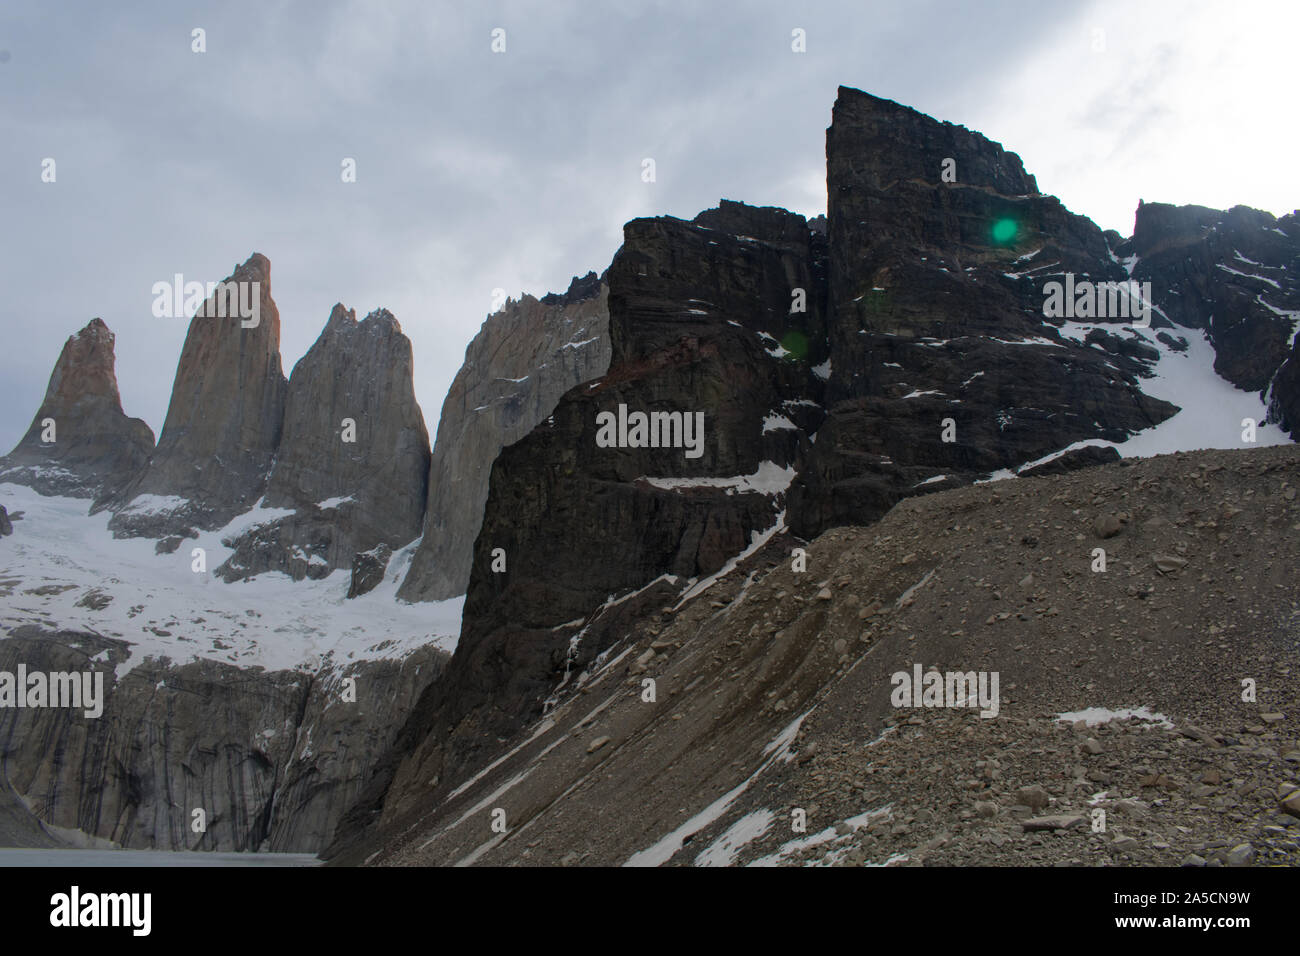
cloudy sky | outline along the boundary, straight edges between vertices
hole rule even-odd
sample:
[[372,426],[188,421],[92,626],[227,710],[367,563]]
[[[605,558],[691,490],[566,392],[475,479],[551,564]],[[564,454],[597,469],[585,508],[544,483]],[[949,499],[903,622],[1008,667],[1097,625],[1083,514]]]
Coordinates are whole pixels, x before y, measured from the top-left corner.
[[[1235,2],[869,2],[865,0],[662,2],[405,2],[39,3],[0,1],[0,207],[5,236],[0,266],[0,452],[15,444],[31,421],[64,338],[98,315],[117,333],[117,369],[125,410],[160,431],[187,321],[153,317],[151,286],[180,272],[189,280],[218,281],[255,250],[271,258],[286,374],[316,338],[336,300],[364,314],[381,305],[393,311],[414,344],[417,392],[432,434],[446,389],[499,286],[514,295],[565,289],[571,276],[607,267],[630,217],[665,214],[689,218],[725,197],[812,214],[825,211],[824,135],[838,84],[860,88],[980,131],[1018,153],[1043,189],[1107,228],[1130,234],[1137,199],[1227,207],[1241,202],[1281,215],[1300,204],[1292,174],[1300,134],[1294,121],[1295,60],[1300,4]],[[645,157],[656,159],[657,182],[641,182]],[[356,160],[356,183],[341,182],[341,163]],[[206,53],[192,52],[193,29],[206,31]],[[45,158],[55,159],[56,182],[40,181]],[[795,28],[806,32],[806,53],[790,49]],[[505,30],[505,52],[490,49],[496,28]]]

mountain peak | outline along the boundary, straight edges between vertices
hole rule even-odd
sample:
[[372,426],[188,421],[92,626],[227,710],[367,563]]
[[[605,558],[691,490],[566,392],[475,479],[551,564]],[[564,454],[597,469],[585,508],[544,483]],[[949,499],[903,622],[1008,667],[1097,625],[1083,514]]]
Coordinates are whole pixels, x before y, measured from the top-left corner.
[[359,325],[368,330],[377,330],[387,333],[396,333],[401,334],[401,328],[400,324],[393,314],[385,308],[381,307],[371,311]]
[[258,252],[253,252],[243,264],[236,266],[231,277],[232,280],[260,281],[269,288],[271,265],[270,260],[264,255]]
[[[223,283],[258,282],[256,322],[247,325],[241,317],[210,318],[217,310],[212,299],[190,322],[177,368],[166,419],[152,461],[110,504],[117,511],[110,524],[116,534],[157,537],[193,534],[196,528],[216,529],[254,504],[262,494],[280,436],[287,382],[281,367],[279,312],[271,295],[269,259],[256,252]],[[153,510],[147,502],[132,507],[132,501],[143,494],[168,499],[167,509]]]
[[355,310],[348,309],[341,303],[336,303],[333,307],[326,323],[324,332],[330,332],[342,327],[351,327],[357,324]]
[[122,410],[115,372],[115,336],[98,316],[67,339],[52,372],[43,401],[23,439],[5,459],[0,459],[0,473],[4,480],[29,485],[44,494],[61,494],[79,497],[96,497],[123,484],[148,458],[154,447],[154,434],[142,420],[128,418]]
[[1038,195],[1036,179],[1025,171],[1019,156],[979,133],[951,123],[939,121],[910,107],[841,85],[827,134],[827,155],[830,160],[833,150],[850,151],[861,166],[857,175],[864,184],[883,189],[898,181],[916,180],[938,183],[946,159],[955,161],[955,183],[989,188],[1005,196]]

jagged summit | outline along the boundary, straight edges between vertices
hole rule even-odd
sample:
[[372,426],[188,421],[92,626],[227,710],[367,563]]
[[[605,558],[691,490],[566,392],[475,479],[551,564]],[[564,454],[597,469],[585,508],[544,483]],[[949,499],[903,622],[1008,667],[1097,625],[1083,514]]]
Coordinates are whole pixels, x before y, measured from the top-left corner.
[[101,318],[96,317],[66,342],[49,382],[43,405],[52,408],[72,409],[81,401],[103,401],[113,408],[121,410],[120,398],[115,373],[115,337]]
[[15,448],[0,463],[0,480],[29,485],[44,494],[94,498],[117,490],[146,463],[155,444],[152,430],[140,419],[126,417],[122,410],[115,371],[115,336],[98,316],[66,341],[49,379],[45,396],[28,430]]
[[1006,196],[1039,195],[1035,178],[1026,172],[1019,156],[979,133],[952,123],[939,121],[910,107],[850,87],[840,86],[827,135],[827,154],[851,151],[860,159],[859,184],[882,189],[906,180],[937,181],[940,171],[933,161],[951,158],[956,161],[957,181],[963,185],[987,188]]
[[263,283],[265,291],[269,293],[271,277],[271,264],[269,258],[260,252],[253,252],[244,263],[235,266],[229,279],[255,281]]
[[[392,313],[379,308],[357,323],[354,312],[336,304],[319,338],[293,369],[284,406],[283,428],[261,506],[272,514],[233,541],[235,552],[218,571],[228,581],[274,569],[296,578],[325,576],[335,569],[352,567],[356,554],[384,546],[382,573],[389,554],[418,536],[423,515],[430,453],[427,428],[414,394],[412,347]],[[277,515],[273,509],[292,509],[291,515]]]
[[357,322],[355,311],[347,308],[342,303],[336,303],[333,307],[323,330],[322,335],[329,333],[338,328],[355,326]]
[[191,320],[178,365],[166,419],[155,453],[147,468],[109,504],[115,512],[109,526],[119,535],[156,537],[193,535],[197,529],[215,529],[254,505],[261,496],[280,437],[287,383],[281,367],[279,314],[271,294],[270,261],[256,252],[222,283],[233,284],[255,312],[253,318],[240,317],[215,291]]
[[[1269,391],[1283,365],[1295,356],[1292,344],[1300,321],[1300,233],[1294,215],[1278,219],[1268,213],[1240,205],[1224,211],[1200,207],[1145,203],[1138,209],[1131,246],[1120,251],[1135,257],[1131,271],[1134,279],[1148,281],[1160,292],[1161,316],[1181,326],[1206,330],[1215,350],[1215,371],[1242,390]],[[1293,391],[1288,387],[1291,373],[1281,379],[1275,394],[1275,420],[1284,421],[1293,435],[1300,435],[1300,419],[1284,410]]]
[[554,411],[558,397],[574,386],[603,375],[609,364],[607,284],[593,272],[572,280],[566,293],[512,300],[486,320],[466,350],[464,363],[456,376],[443,403],[429,476],[427,505],[421,539],[399,593],[401,600],[442,600],[463,594],[469,579],[472,547],[479,533],[492,463],[502,448],[522,438]]
[[754,206],[734,200],[722,199],[717,207],[702,211],[691,220],[694,224],[738,237],[747,237],[772,242],[806,243],[809,224],[803,216],[778,207],[764,206]]
[[584,277],[574,276],[566,292],[562,294],[548,293],[539,300],[545,305],[566,305],[592,298],[600,294],[603,276],[599,276],[593,271],[589,271]]
[[397,334],[401,334],[401,325],[391,312],[381,307],[372,311],[362,321],[362,325],[369,323],[369,327],[390,331]]

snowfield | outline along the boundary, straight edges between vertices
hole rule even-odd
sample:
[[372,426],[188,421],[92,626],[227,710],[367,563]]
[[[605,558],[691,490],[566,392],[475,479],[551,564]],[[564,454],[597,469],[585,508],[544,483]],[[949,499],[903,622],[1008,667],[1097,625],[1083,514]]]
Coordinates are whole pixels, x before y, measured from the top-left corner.
[[[1179,406],[1181,410],[1169,419],[1118,444],[1096,440],[1080,444],[1114,445],[1122,457],[1146,457],[1177,452],[1204,449],[1235,449],[1285,444],[1292,440],[1278,425],[1262,425],[1267,410],[1258,393],[1238,389],[1214,371],[1215,351],[1201,330],[1178,327],[1163,331],[1188,340],[1187,351],[1179,353],[1157,340],[1152,330],[1143,330],[1147,343],[1161,352],[1159,361],[1153,365],[1154,377],[1142,380],[1140,388],[1147,394]],[[1062,336],[1081,342],[1091,329],[1098,328],[1119,334],[1121,326],[1068,321],[1059,330]],[[1242,442],[1242,420],[1251,418],[1257,424],[1255,445],[1248,445]]]
[[[383,582],[368,594],[347,601],[351,572],[339,569],[323,579],[295,581],[275,571],[229,585],[211,574],[231,552],[221,539],[281,515],[281,510],[256,508],[232,521],[226,528],[184,541],[174,554],[158,555],[152,539],[114,539],[107,527],[109,512],[88,516],[88,500],[43,496],[24,486],[0,482],[0,502],[11,514],[20,513],[13,535],[0,540],[0,628],[6,630],[24,625],[86,631],[132,643],[131,657],[117,668],[118,678],[147,658],[167,658],[177,665],[201,659],[272,670],[343,665],[355,661],[402,657],[430,642],[451,653],[458,639],[463,598],[420,604],[399,603],[395,594],[419,540],[394,554]],[[206,573],[192,571],[193,548],[205,549]]]

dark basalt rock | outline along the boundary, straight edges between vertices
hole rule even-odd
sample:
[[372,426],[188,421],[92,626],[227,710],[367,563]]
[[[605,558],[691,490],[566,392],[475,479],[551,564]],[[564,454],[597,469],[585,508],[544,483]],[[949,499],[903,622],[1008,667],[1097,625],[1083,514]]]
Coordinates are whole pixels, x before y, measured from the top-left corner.
[[1300,441],[1300,335],[1297,336],[1292,345],[1290,354],[1276,374],[1268,392],[1269,406],[1269,421],[1277,423],[1290,434],[1293,440]]
[[0,537],[11,535],[13,532],[13,526],[5,506],[0,506]]
[[1182,352],[1187,350],[1189,346],[1189,342],[1185,337],[1172,335],[1164,331],[1157,332],[1157,339],[1171,349],[1178,352]]
[[[726,202],[689,222],[669,217],[633,220],[607,275],[611,356],[604,376],[567,391],[551,415],[496,457],[473,558],[459,647],[442,678],[425,693],[342,828],[334,851],[350,858],[365,827],[393,826],[441,799],[559,697],[640,618],[676,603],[691,582],[717,571],[783,521],[795,537],[810,538],[835,525],[871,523],[907,496],[960,486],[1005,468],[1032,477],[1116,460],[1116,449],[1089,444],[1025,468],[1078,442],[1117,443],[1176,414],[1178,407],[1142,392],[1161,354],[1154,342],[1186,348],[1186,338],[1159,329],[1198,325],[1193,307],[1154,312],[1149,328],[1133,328],[1135,316],[1089,317],[1088,326],[1110,325],[1085,337],[1075,323],[1043,314],[1048,282],[1123,283],[1151,278],[1157,306],[1173,299],[1148,272],[1203,247],[1222,221],[1211,210],[1144,207],[1133,239],[1106,232],[1039,191],[1017,157],[979,134],[854,90],[841,88],[827,136],[829,216],[810,222],[784,210]],[[706,440],[700,458],[687,458],[677,449],[596,446],[596,415],[621,408],[631,412],[705,412]],[[1277,414],[1300,423],[1300,354],[1281,368],[1269,352],[1262,360]],[[1200,318],[1225,356],[1239,333],[1207,313]],[[792,480],[761,492],[735,480],[766,468]],[[1209,275],[1207,291],[1233,275],[1218,268]],[[1267,223],[1233,210],[1243,229]],[[1288,242],[1292,225],[1284,218],[1274,234]]]
[[[1123,282],[1127,277],[1103,233],[1087,218],[1070,213],[1054,197],[1042,196],[1016,156],[979,135],[861,92],[841,88],[827,136],[828,194],[830,198],[830,365],[828,422],[819,433],[809,468],[795,481],[791,495],[791,528],[807,538],[837,524],[873,522],[926,479],[942,474],[965,480],[1019,465],[1086,438],[1119,441],[1174,414],[1176,407],[1144,395],[1137,386],[1147,369],[1141,360],[1158,358],[1152,347],[1101,332],[1091,340],[1113,346],[1107,351],[1059,334],[1060,319],[1044,319],[1045,284],[1073,273],[1077,281]],[[956,182],[943,182],[944,160],[955,159]],[[943,441],[943,422],[955,424],[955,441]]]
[[1151,282],[1163,312],[1177,325],[1207,330],[1216,352],[1215,371],[1238,387],[1255,392],[1266,389],[1289,353],[1296,320],[1300,318],[1300,228],[1295,214],[1280,218],[1240,205],[1224,212],[1197,206],[1176,207],[1159,203],[1144,203],[1137,211],[1132,248],[1138,259],[1133,271],[1134,279]]
[[[607,273],[612,354],[607,374],[567,392],[548,419],[497,457],[477,542],[460,641],[449,672],[412,718],[411,735],[423,742],[396,768],[398,792],[434,777],[447,781],[483,754],[483,746],[541,712],[544,700],[566,673],[579,671],[619,635],[593,627],[571,644],[580,622],[608,600],[657,584],[628,600],[663,601],[692,578],[708,576],[778,523],[783,483],[809,452],[806,433],[821,417],[809,398],[821,392],[809,364],[824,358],[824,243],[799,216],[785,211],[726,203],[691,222],[669,218],[633,220],[625,226],[625,241]],[[620,404],[630,412],[704,413],[704,439],[701,457],[688,459],[683,448],[597,447],[597,414],[618,411]],[[773,480],[772,493],[714,480],[742,476]],[[790,313],[795,288],[805,290],[805,312]],[[507,570],[492,570],[503,551]]]
[[544,305],[550,306],[557,305],[568,305],[594,298],[600,294],[604,276],[598,277],[594,271],[589,271],[585,276],[573,278],[567,291],[563,294],[549,293],[541,297],[540,302]]
[[1034,477],[1061,474],[1083,468],[1118,461],[1121,456],[1113,446],[1084,446],[1065,453],[1045,463],[1018,471],[1018,477]]
[[[147,463],[154,447],[153,431],[142,420],[128,417],[122,411],[115,373],[114,335],[98,317],[66,342],[52,372],[44,399],[25,435],[9,455],[0,460],[0,481],[28,485],[44,495],[96,498],[119,490]],[[54,442],[42,441],[46,419],[54,419]]]
[[[1132,332],[1126,337],[1110,333],[1100,329],[1093,329],[1084,336],[1085,343],[1098,346],[1108,352],[1151,362],[1158,361],[1160,356],[1159,350],[1149,344],[1140,333]],[[1183,348],[1187,347],[1184,341]]]
[[387,544],[381,544],[370,550],[355,554],[352,562],[350,587],[346,597],[354,598],[367,593],[382,583],[393,550]]

